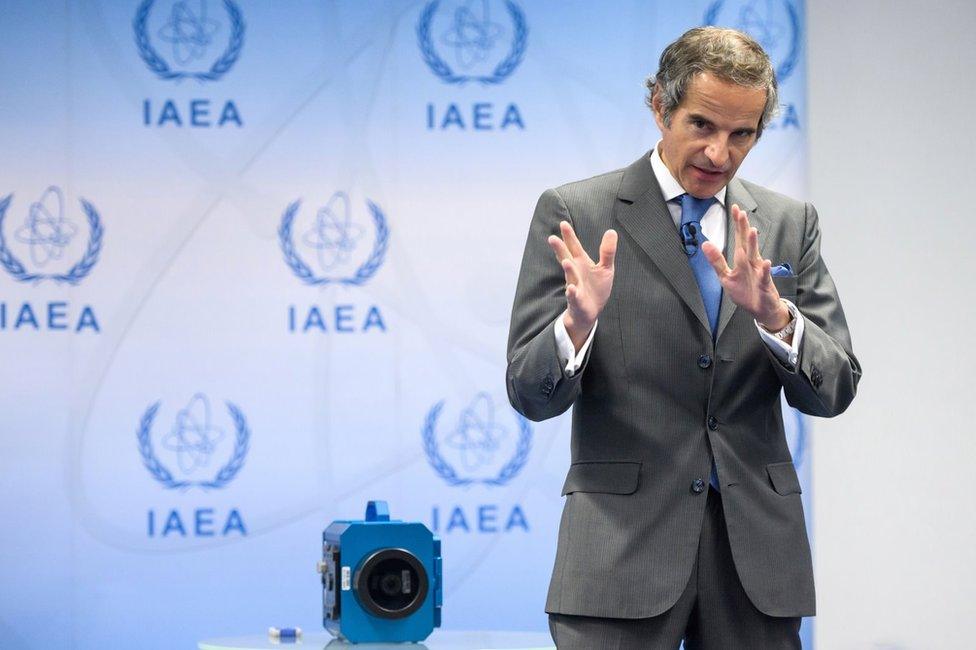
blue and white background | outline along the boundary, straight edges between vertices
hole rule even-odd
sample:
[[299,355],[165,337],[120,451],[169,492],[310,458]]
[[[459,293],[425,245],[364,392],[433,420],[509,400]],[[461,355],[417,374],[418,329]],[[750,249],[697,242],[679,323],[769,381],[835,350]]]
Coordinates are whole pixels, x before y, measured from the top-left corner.
[[[793,196],[806,196],[806,81],[803,1],[781,0],[563,2],[523,0],[264,2],[241,0],[2,1],[0,17],[0,413],[0,638],[12,647],[105,647],[122,637],[146,648],[191,647],[199,638],[259,632],[270,625],[321,628],[320,589],[315,569],[322,529],[335,518],[360,518],[368,498],[388,499],[394,517],[422,521],[442,537],[445,570],[444,628],[546,630],[543,603],[554,553],[562,481],[569,462],[569,418],[529,424],[508,407],[503,380],[508,319],[520,257],[535,201],[545,188],[626,165],[651,148],[659,137],[642,98],[663,46],[692,26],[710,22],[749,30],[772,54],[781,82],[782,111],[743,166],[740,175]],[[794,457],[810,498],[808,423],[790,417]]]

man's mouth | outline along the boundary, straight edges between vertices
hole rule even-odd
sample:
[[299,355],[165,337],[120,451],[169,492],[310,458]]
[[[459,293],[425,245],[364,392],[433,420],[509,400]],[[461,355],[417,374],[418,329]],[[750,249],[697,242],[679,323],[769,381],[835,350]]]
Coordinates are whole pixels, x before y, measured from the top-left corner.
[[719,178],[725,174],[725,172],[721,170],[714,170],[700,167],[696,165],[692,165],[694,169],[706,178],[715,179]]

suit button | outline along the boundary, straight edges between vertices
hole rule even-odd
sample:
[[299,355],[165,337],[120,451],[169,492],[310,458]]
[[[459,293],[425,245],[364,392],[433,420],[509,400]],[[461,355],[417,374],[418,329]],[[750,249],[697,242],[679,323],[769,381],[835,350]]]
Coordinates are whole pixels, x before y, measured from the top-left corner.
[[555,387],[555,383],[551,375],[547,375],[544,379],[540,387],[541,392],[546,398],[550,397]]
[[705,481],[700,478],[694,480],[691,487],[693,492],[699,494],[703,492],[705,488]]
[[712,358],[708,355],[703,353],[698,359],[698,366],[702,369],[706,369],[710,367],[712,363]]
[[813,366],[811,372],[811,380],[815,388],[819,388],[821,386],[823,379],[822,371],[816,366]]
[[714,416],[710,416],[707,421],[707,425],[710,430],[715,431],[718,429],[718,420]]

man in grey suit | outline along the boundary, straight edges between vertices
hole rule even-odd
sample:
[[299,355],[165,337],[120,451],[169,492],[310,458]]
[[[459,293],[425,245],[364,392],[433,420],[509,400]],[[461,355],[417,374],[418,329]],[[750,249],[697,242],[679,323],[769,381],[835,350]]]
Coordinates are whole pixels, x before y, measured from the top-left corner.
[[820,232],[814,207],[734,177],[776,108],[777,90],[771,62],[756,41],[735,30],[697,27],[664,49],[657,74],[648,81],[649,104],[663,137],[653,151],[622,169],[544,192],[533,217],[515,295],[508,349],[507,386],[512,406],[533,421],[553,417],[573,406],[570,468],[562,491],[566,498],[547,603],[553,637],[559,648],[677,648],[683,639],[687,648],[798,648],[800,617],[815,615],[813,574],[798,481],[784,433],[779,393],[802,412],[826,418],[843,412],[853,399],[860,374],[836,288],[820,255]]

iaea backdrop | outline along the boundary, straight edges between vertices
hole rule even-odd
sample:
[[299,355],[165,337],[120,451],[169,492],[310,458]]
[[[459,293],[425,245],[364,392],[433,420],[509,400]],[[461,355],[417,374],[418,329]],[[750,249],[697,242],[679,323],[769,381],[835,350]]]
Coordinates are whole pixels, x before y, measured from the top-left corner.
[[[664,45],[691,26],[711,22],[748,29],[773,53],[781,82],[782,112],[743,167],[741,175],[797,197],[804,196],[806,109],[802,4],[785,0],[705,2],[550,2],[523,0],[412,2],[253,2],[245,0],[145,0],[65,3],[6,1],[0,28],[0,143],[0,348],[5,363],[0,401],[0,512],[6,524],[0,557],[0,632],[10,645],[96,647],[124,637],[143,647],[187,647],[201,637],[258,632],[269,625],[320,626],[320,594],[314,568],[321,530],[331,519],[359,517],[368,498],[387,498],[396,517],[423,521],[442,536],[445,562],[445,628],[545,629],[544,596],[553,556],[562,480],[568,465],[568,419],[529,424],[508,407],[503,384],[505,338],[517,269],[533,206],[542,189],[628,164],[652,146],[658,136],[643,101],[643,84]],[[794,456],[802,475],[807,475],[804,427],[793,426]]]

